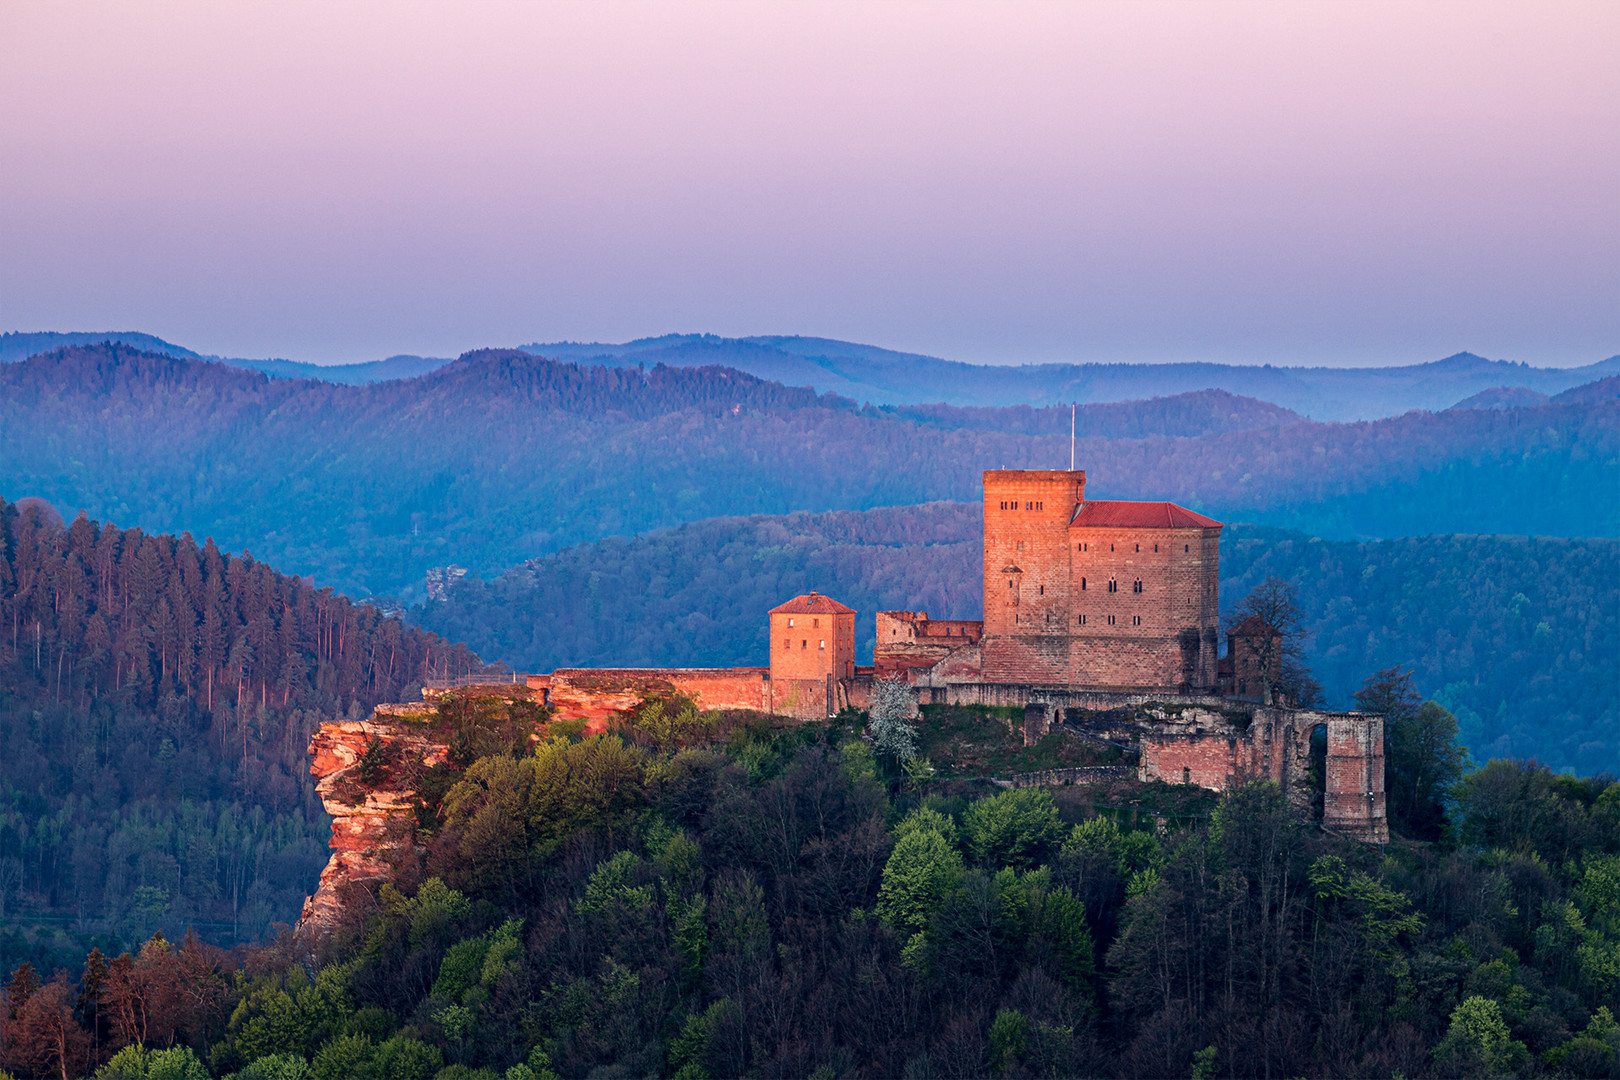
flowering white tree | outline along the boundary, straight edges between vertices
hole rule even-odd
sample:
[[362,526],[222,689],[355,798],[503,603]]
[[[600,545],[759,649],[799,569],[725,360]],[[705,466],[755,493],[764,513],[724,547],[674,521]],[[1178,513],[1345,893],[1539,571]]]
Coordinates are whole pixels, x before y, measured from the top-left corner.
[[915,710],[915,699],[909,686],[897,680],[878,680],[873,683],[869,713],[871,733],[875,752],[880,756],[902,763],[910,761],[916,756],[916,727],[911,718]]

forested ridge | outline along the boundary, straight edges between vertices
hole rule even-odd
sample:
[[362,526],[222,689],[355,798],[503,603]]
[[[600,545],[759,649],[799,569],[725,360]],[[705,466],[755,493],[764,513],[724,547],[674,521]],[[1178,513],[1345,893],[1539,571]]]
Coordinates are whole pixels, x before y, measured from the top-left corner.
[[[929,776],[926,764],[892,758],[862,738],[864,715],[805,725],[700,713],[679,701],[647,701],[604,736],[559,723],[545,738],[458,764],[447,788],[418,810],[423,848],[389,885],[350,893],[346,920],[318,957],[286,940],[231,956],[194,940],[154,939],[122,957],[91,953],[70,971],[12,970],[0,1001],[0,1055],[19,1075],[130,1078],[485,1080],[625,1076],[969,1077],[1614,1076],[1620,1064],[1620,785],[1500,760],[1455,783],[1436,843],[1355,844],[1309,827],[1273,784],[1258,781],[1216,796],[1165,784],[1013,790]],[[454,705],[459,722],[504,729],[498,704]]]
[[193,926],[210,941],[261,939],[276,922],[292,922],[326,860],[330,825],[309,778],[307,746],[315,725],[414,694],[425,675],[470,671],[477,658],[425,632],[213,544],[102,525],[81,516],[66,526],[46,506],[0,502],[0,958],[58,956],[94,939],[107,947]]
[[[1222,533],[1222,597],[1229,606],[1269,575],[1295,586],[1309,632],[1305,655],[1335,706],[1349,707],[1351,694],[1370,672],[1396,664],[1412,667],[1421,690],[1444,701],[1460,717],[1465,741],[1480,761],[1492,756],[1535,757],[1561,768],[1604,770],[1620,759],[1620,690],[1614,667],[1620,652],[1620,541],[1480,536],[1430,536],[1371,542],[1322,541],[1294,531],[1229,524]],[[925,610],[937,618],[978,618],[982,607],[982,524],[979,504],[939,503],[868,511],[718,519],[628,539],[610,539],[533,560],[486,581],[468,577],[451,591],[448,601],[415,608],[411,617],[426,627],[518,669],[544,671],[560,666],[684,666],[762,664],[768,660],[765,611],[795,595],[817,589],[857,608],[857,655],[869,662],[876,610]]]
[[[417,595],[426,568],[454,563],[485,574],[572,544],[724,515],[867,508],[977,497],[984,468],[1066,466],[1070,452],[1066,410],[883,410],[721,369],[588,367],[550,362],[516,351],[477,352],[426,376],[359,387],[269,378],[239,369],[110,345],[69,349],[0,367],[0,452],[12,491],[156,530],[191,530],[359,595]],[[1081,410],[1098,433],[1082,433],[1076,452],[1094,498],[1169,498],[1227,520],[1255,520],[1340,537],[1460,532],[1620,535],[1620,405],[1613,401],[1512,410],[1458,410],[1353,424],[1296,423],[1268,407],[1204,392],[1186,399]]]

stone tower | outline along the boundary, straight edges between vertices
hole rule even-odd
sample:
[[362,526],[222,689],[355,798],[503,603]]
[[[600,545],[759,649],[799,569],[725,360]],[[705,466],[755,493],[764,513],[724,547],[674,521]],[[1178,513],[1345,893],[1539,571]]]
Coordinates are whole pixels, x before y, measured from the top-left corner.
[[989,682],[1193,693],[1213,689],[1217,684],[1219,522],[1169,502],[1085,501],[1082,471],[997,470],[984,473],[984,597],[983,676]]

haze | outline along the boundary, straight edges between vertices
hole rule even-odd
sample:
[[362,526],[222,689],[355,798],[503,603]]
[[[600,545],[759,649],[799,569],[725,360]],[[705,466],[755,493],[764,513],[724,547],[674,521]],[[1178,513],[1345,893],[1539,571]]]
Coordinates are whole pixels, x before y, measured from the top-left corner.
[[476,4],[83,5],[3,3],[0,24],[0,329],[144,330],[208,353],[343,362],[534,341],[615,340],[673,331],[816,334],[979,362],[1147,360],[1360,364],[1424,361],[1461,350],[1540,364],[1587,363],[1620,351],[1620,4],[1586,4]]

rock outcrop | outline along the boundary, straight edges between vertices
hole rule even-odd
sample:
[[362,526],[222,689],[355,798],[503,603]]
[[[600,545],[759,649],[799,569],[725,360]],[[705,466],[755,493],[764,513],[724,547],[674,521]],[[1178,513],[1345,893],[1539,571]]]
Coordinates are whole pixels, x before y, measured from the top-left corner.
[[331,857],[322,873],[315,894],[306,900],[298,926],[298,937],[311,942],[325,937],[340,919],[343,894],[352,886],[374,884],[394,876],[402,856],[415,848],[416,782],[427,770],[448,760],[449,740],[436,736],[430,722],[438,716],[436,706],[425,703],[379,706],[369,720],[326,723],[317,728],[310,745],[311,771],[324,806],[332,818]]

